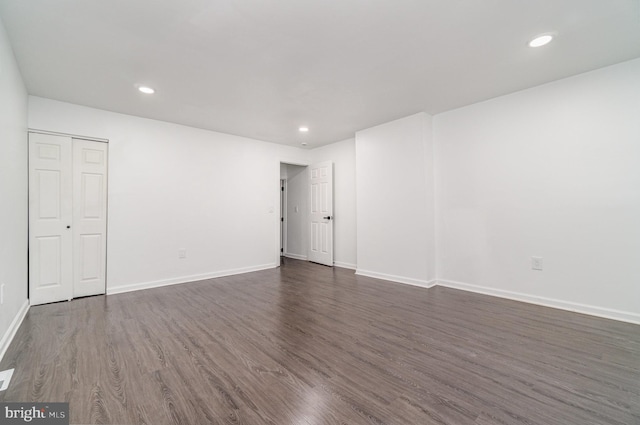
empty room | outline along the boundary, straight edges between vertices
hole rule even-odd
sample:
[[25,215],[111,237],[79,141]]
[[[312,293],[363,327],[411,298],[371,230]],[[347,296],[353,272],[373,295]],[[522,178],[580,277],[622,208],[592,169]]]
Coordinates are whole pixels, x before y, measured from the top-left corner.
[[640,0],[110,0],[0,0],[0,424],[253,424],[640,425]]

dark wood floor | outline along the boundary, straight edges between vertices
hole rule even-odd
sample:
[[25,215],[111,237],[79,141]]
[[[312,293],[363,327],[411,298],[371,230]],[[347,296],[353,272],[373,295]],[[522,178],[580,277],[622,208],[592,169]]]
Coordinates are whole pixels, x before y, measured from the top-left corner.
[[0,394],[0,401],[70,401],[71,423],[140,424],[475,424],[562,424],[640,424],[640,326],[442,288],[424,289],[355,276],[352,271],[291,260],[278,269],[119,295],[94,297],[31,308],[0,366],[0,370],[16,367],[10,389]]

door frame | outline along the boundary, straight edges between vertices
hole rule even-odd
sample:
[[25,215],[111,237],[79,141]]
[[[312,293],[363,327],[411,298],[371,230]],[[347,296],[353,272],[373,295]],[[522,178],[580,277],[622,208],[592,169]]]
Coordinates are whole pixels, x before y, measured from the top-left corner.
[[[108,277],[108,252],[109,218],[109,176],[111,173],[111,161],[107,160],[107,178],[105,191],[107,192],[105,208],[106,223],[105,232],[106,237],[105,246],[105,268],[104,272],[105,278],[105,282],[104,295],[107,295]],[[69,137],[72,139],[81,139],[95,142],[106,143],[109,147],[109,139],[92,136],[88,136],[69,133],[46,130],[28,127],[27,130],[27,143],[29,146],[29,140],[28,135],[32,133],[57,136]],[[31,305],[30,283],[29,274],[28,274],[26,283],[27,287],[27,298],[29,301],[29,305]],[[27,207],[28,207],[27,212],[28,215],[27,220],[28,239],[30,238],[30,225],[29,210],[30,206],[28,202]],[[28,240],[27,250],[27,264],[29,263],[30,249]],[[30,170],[29,155],[27,155],[27,170]],[[27,188],[27,197],[29,197],[30,188],[28,183]]]
[[280,223],[281,221],[280,230],[281,237],[280,248],[280,257],[283,257],[287,251],[287,229],[288,225],[287,214],[287,178],[281,178],[280,181],[281,188],[280,195],[281,193],[280,210]]
[[[297,160],[298,159],[280,158],[276,163],[275,167],[277,167],[277,184],[274,184],[274,191],[275,195],[274,204],[278,207],[274,209],[270,208],[270,210],[275,210],[274,225],[275,223],[275,252],[274,263],[275,267],[280,266],[280,239],[281,235],[280,230],[280,218],[285,216],[281,215],[287,213],[281,210],[281,190],[280,181],[282,180],[281,169],[282,165],[292,165],[304,167],[309,167],[309,162]],[[285,190],[286,192],[286,185]]]
[[59,132],[45,130],[30,128],[26,131],[29,133],[35,133],[47,135],[61,136],[98,142],[109,143],[109,139],[101,138],[90,136],[86,136],[75,134]]

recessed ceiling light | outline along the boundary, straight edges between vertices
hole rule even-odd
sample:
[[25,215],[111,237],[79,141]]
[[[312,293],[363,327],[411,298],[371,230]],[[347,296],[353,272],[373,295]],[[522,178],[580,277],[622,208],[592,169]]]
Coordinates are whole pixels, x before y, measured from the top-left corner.
[[299,126],[299,131],[302,132],[308,132],[309,130],[309,128],[305,126],[301,126],[300,128]]
[[155,90],[153,88],[145,86],[139,86],[138,89],[141,92],[147,94],[151,94],[155,93]]
[[553,40],[553,34],[542,34],[538,36],[537,36],[527,44],[531,47],[539,47],[543,46],[547,44]]

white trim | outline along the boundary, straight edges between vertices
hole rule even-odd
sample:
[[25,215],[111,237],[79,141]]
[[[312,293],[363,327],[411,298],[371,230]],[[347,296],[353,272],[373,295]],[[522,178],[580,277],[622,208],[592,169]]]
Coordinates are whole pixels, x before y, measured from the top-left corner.
[[285,257],[300,260],[307,261],[308,259],[309,258],[305,255],[296,254],[290,253],[285,253],[284,255]]
[[197,281],[222,277],[269,269],[277,267],[275,264],[264,264],[262,265],[254,266],[243,268],[233,269],[209,273],[194,275],[180,277],[148,282],[144,282],[107,288],[107,295],[110,295],[135,291],[160,287],[178,284],[189,283]]
[[0,360],[1,362],[16,333],[23,321],[30,307],[28,298],[23,304],[14,318],[14,319],[0,341]]
[[281,178],[280,181],[281,186],[280,211],[280,231],[281,235],[280,250],[281,248],[280,255],[284,256],[287,251],[288,227],[288,221],[287,210],[288,200],[287,196],[288,188],[288,178]]
[[380,279],[410,285],[427,288],[430,288],[436,285],[436,280],[424,280],[392,275],[369,271],[356,268],[355,274],[358,275]]
[[92,137],[85,136],[66,133],[35,129],[29,128],[28,133],[35,133],[49,135],[69,137],[77,139],[108,143],[109,141],[108,139]]
[[358,269],[356,268],[358,267],[354,264],[336,261],[334,261],[334,266],[337,267],[349,269],[354,270]]
[[445,287],[477,293],[539,305],[564,310],[636,324],[640,324],[640,314],[599,307],[532,295],[481,286],[462,282],[437,279],[437,285]]

